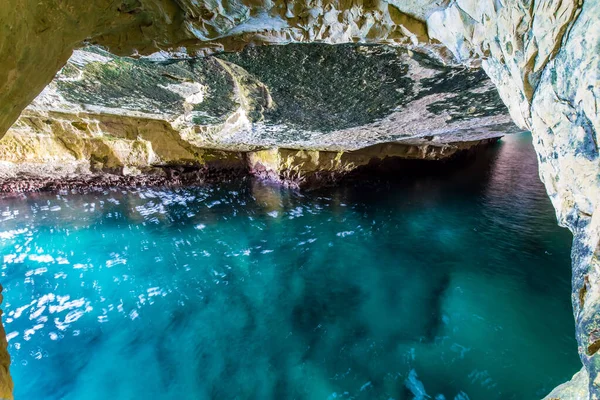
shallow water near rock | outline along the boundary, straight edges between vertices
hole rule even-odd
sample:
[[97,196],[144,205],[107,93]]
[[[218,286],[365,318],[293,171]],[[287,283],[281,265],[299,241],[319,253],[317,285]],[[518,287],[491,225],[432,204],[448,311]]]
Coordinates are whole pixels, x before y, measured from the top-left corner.
[[16,399],[422,399],[539,399],[580,369],[570,302],[570,232],[557,226],[554,212],[537,175],[537,162],[528,134],[507,137],[468,167],[439,174],[386,182],[342,186],[301,193],[251,181],[186,189],[145,189],[82,195],[39,194],[0,200],[0,244],[5,303],[4,321],[9,342]]

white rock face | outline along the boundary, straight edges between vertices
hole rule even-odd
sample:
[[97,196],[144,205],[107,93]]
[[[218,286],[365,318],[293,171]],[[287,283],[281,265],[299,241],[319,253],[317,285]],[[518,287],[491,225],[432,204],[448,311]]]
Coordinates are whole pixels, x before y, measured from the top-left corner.
[[600,1],[540,1],[524,3],[510,0],[501,5],[497,2],[461,0],[442,11],[434,12],[428,19],[430,36],[443,42],[462,61],[481,64],[496,85],[514,120],[518,125],[532,131],[539,160],[540,176],[555,207],[559,223],[569,228],[574,234],[573,255],[573,302],[580,355],[590,379],[573,379],[573,387],[589,382],[589,399],[600,399],[600,356],[596,353],[600,347],[600,264],[598,259],[600,238],[600,165],[598,139],[600,124],[599,102],[600,96],[600,44]]

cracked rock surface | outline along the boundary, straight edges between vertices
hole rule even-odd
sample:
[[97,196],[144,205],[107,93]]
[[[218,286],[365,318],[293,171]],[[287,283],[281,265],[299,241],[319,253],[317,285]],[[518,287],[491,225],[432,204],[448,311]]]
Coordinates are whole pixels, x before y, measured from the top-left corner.
[[281,46],[247,48],[240,53],[227,53],[195,60],[163,61],[117,57],[96,47],[76,51],[67,64],[25,111],[0,142],[0,177],[9,178],[73,177],[102,171],[128,175],[146,173],[155,166],[179,164],[203,165],[217,161],[232,166],[241,161],[238,152],[285,149],[339,152],[354,151],[378,144],[392,142],[419,146],[424,154],[429,147],[440,157],[447,153],[448,143],[484,141],[517,130],[492,84],[483,71],[446,66],[428,56],[389,46],[298,44]]

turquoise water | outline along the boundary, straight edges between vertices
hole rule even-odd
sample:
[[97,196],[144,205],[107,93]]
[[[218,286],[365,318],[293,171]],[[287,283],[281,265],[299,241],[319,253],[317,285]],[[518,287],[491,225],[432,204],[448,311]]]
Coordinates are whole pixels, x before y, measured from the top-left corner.
[[39,194],[0,200],[0,255],[6,327],[17,399],[425,399],[538,399],[579,369],[570,302],[570,233],[556,226],[553,211],[537,175],[535,155],[528,135],[508,137],[469,167],[443,174],[300,193],[250,181],[192,189],[120,191],[86,195]]

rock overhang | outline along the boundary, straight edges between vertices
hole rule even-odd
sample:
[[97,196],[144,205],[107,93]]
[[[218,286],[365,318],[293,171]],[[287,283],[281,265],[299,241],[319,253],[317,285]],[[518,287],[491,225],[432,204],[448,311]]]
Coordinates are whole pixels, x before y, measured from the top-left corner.
[[[289,44],[276,46],[248,46],[239,53],[222,53],[194,59],[132,58],[116,56],[97,46],[77,50],[55,78],[25,110],[20,118],[0,142],[0,177],[7,179],[51,179],[64,176],[79,181],[77,177],[98,173],[137,175],[157,172],[156,167],[216,165],[214,160],[220,160],[220,167],[240,169],[240,151],[250,159],[262,151],[292,151],[294,175],[314,174],[316,169],[337,176],[367,162],[369,156],[444,159],[458,151],[518,130],[511,121],[506,108],[483,71],[443,64],[433,57],[401,47],[352,44]],[[315,153],[323,160],[345,153],[359,162],[309,163],[303,155]],[[271,173],[280,177],[290,175],[289,167],[268,165]],[[368,148],[381,145],[376,155]],[[254,162],[248,161],[250,171],[256,170]]]
[[503,130],[514,131],[506,108],[483,71],[444,65],[431,57],[402,48],[382,45],[360,45],[290,44],[292,45],[247,47],[239,53],[223,53],[199,59],[158,61],[118,57],[96,47],[78,50],[52,81],[23,113],[28,117],[49,112],[92,119],[97,114],[163,120],[196,142],[207,147],[244,150],[272,146],[320,150],[353,150],[374,144],[434,135],[446,143],[444,136],[472,131],[474,135],[498,136]]

